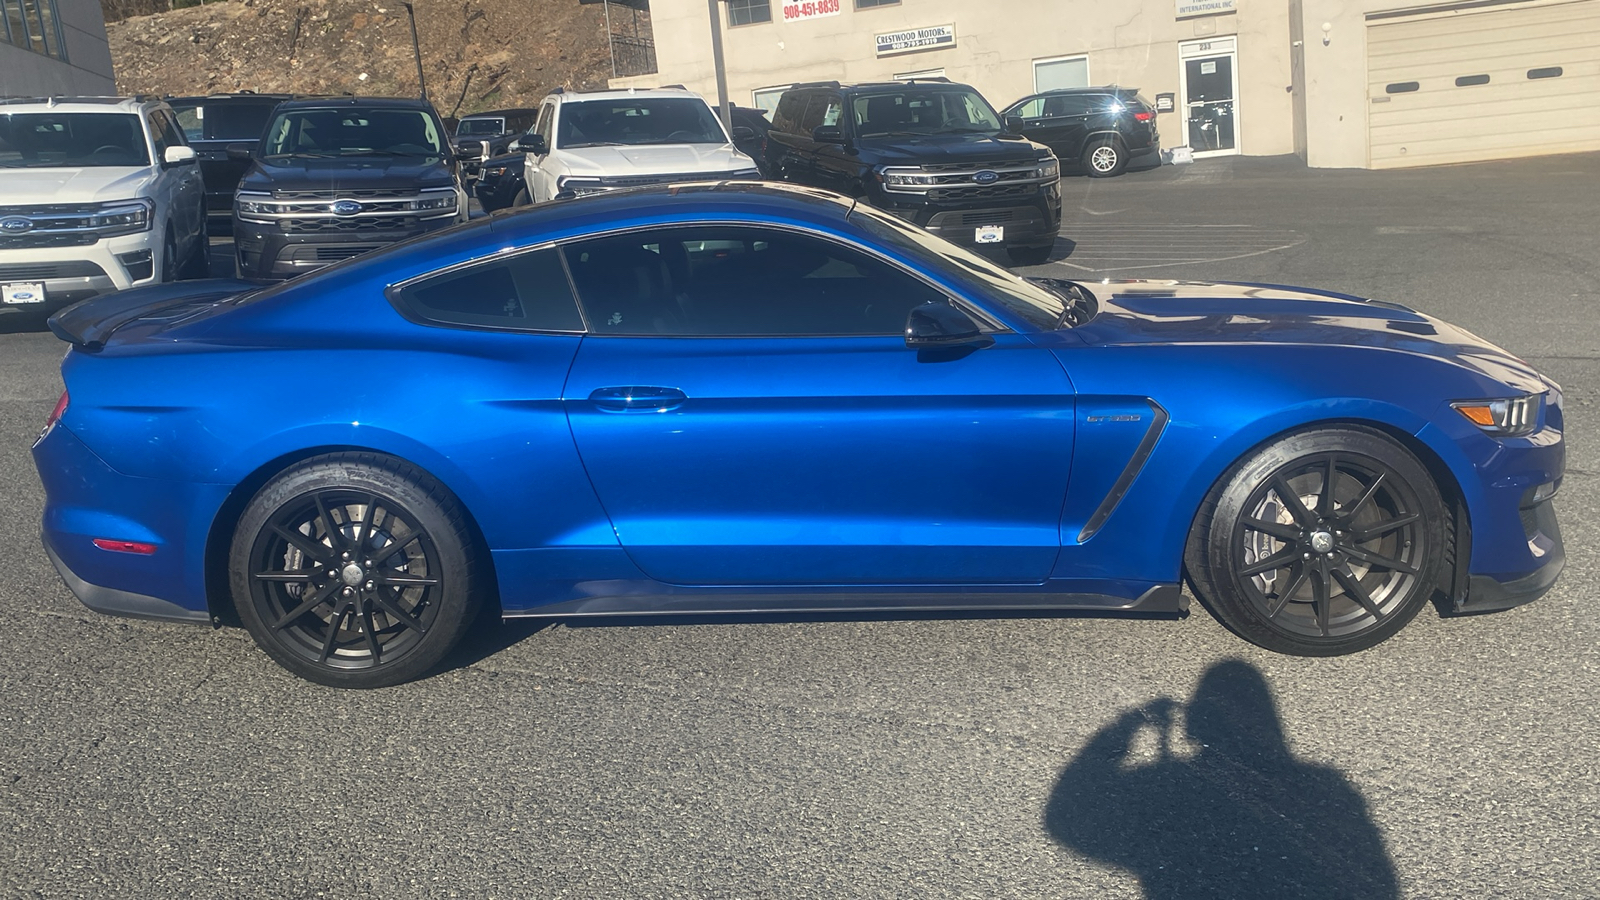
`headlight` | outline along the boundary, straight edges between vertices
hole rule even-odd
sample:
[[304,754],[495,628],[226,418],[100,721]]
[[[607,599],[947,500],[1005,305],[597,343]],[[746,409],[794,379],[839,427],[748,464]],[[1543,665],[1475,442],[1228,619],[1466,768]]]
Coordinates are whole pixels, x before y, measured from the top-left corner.
[[239,192],[235,198],[235,211],[239,218],[246,221],[265,222],[271,221],[269,215],[278,211],[278,205],[266,201],[272,196],[265,193],[251,193]]
[[890,188],[905,187],[933,186],[938,183],[936,175],[922,173],[915,170],[903,170],[881,169],[878,174],[885,186]]
[[1484,431],[1498,436],[1518,437],[1530,434],[1537,428],[1539,409],[1544,394],[1534,394],[1510,399],[1459,401],[1450,404],[1458,411]]
[[601,192],[605,190],[601,179],[597,177],[563,176],[557,179],[557,192],[560,193],[569,191],[580,196],[586,194]]
[[446,194],[441,194],[437,196],[424,196],[412,201],[412,209],[419,211],[455,210],[457,206],[457,199],[453,192]]
[[502,166],[498,166],[494,167],[489,167],[483,170],[483,175],[487,177],[497,177],[503,175],[506,171],[506,167]]
[[138,233],[149,230],[152,223],[153,201],[146,199],[135,199],[104,204],[95,212],[89,222],[89,226],[99,232],[101,237],[108,237]]
[[1059,177],[1059,164],[1057,159],[1053,156],[1039,162],[1034,172],[1034,178],[1042,180],[1047,180],[1054,179]]

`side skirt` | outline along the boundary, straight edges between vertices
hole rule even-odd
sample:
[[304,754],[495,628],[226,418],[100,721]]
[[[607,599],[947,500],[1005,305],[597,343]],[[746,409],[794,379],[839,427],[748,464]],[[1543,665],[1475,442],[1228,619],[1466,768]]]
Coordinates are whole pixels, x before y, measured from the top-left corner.
[[1154,585],[1134,599],[1091,593],[908,593],[833,592],[661,594],[591,597],[505,612],[504,618],[543,618],[577,616],[635,616],[791,613],[927,612],[946,611],[1095,611],[1146,614],[1186,614],[1189,603],[1177,584]]

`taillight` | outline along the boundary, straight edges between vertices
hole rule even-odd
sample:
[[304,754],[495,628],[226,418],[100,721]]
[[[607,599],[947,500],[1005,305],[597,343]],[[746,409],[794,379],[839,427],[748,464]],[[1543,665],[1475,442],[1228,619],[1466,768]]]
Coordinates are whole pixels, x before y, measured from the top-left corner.
[[35,444],[44,439],[58,422],[68,407],[69,399],[68,392],[64,391],[48,418],[37,438]]
[[1148,111],[1144,111],[1142,112],[1136,112],[1134,115],[1135,120],[1142,122],[1149,121],[1155,118],[1155,113]]

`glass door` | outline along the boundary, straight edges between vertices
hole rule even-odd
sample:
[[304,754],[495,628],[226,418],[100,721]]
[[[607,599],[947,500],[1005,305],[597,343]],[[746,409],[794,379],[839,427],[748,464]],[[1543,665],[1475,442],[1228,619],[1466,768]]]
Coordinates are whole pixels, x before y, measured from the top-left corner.
[[1180,44],[1179,48],[1182,67],[1183,109],[1187,142],[1198,157],[1239,153],[1239,124],[1236,38],[1226,37]]

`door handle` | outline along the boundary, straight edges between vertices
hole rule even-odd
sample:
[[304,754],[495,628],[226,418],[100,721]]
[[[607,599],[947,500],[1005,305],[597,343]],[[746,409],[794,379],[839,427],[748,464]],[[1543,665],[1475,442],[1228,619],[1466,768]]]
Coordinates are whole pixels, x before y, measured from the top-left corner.
[[687,400],[686,394],[677,388],[655,386],[618,386],[598,388],[589,395],[590,401],[602,410],[610,412],[663,412],[674,409]]

